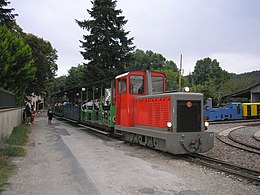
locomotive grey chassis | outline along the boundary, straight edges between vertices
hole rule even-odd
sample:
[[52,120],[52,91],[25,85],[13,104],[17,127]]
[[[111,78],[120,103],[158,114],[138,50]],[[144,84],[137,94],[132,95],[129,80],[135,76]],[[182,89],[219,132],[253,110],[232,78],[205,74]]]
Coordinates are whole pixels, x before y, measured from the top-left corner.
[[[171,105],[171,121],[172,126],[167,128],[157,128],[148,126],[138,125],[134,125],[134,127],[125,127],[117,125],[115,127],[115,134],[119,134],[122,135],[124,140],[167,152],[175,154],[196,153],[200,153],[205,152],[213,148],[214,144],[214,132],[205,132],[204,122],[203,115],[203,94],[197,93],[175,92],[177,93],[169,93],[157,95],[152,95],[142,96],[136,97],[136,100],[141,99],[149,98],[153,98],[170,97]],[[191,103],[191,107],[187,107],[187,102]]]

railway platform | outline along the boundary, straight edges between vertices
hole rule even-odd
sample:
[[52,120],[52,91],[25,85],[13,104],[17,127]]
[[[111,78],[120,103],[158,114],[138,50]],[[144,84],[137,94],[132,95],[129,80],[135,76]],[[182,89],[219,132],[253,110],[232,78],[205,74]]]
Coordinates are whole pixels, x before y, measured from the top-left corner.
[[15,158],[13,161],[19,168],[17,173],[9,180],[10,186],[6,191],[2,192],[3,195],[24,194],[75,194],[90,195],[94,194],[111,195],[133,195],[155,194],[158,195],[188,195],[193,194],[197,195],[216,194],[250,194],[254,195],[259,193],[259,186],[253,185],[241,179],[228,175],[219,171],[182,160],[180,157],[123,142],[119,140],[96,133],[93,133],[86,128],[70,122],[54,118],[53,124],[49,125],[46,118],[45,113],[36,117],[34,124],[27,126],[31,129],[30,140],[26,146],[27,156],[22,158]]

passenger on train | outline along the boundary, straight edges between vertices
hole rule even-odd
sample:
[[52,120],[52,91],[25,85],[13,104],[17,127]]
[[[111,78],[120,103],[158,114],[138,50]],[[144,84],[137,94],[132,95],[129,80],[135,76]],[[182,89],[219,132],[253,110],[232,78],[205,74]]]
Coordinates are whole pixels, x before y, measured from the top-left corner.
[[86,112],[87,107],[87,103],[84,101],[82,105],[82,111],[85,112]]
[[100,104],[99,99],[96,99],[94,103],[96,105],[94,105],[96,110],[98,110],[100,106]]
[[91,110],[93,105],[93,103],[92,99],[89,99],[87,103],[86,104],[89,110]]

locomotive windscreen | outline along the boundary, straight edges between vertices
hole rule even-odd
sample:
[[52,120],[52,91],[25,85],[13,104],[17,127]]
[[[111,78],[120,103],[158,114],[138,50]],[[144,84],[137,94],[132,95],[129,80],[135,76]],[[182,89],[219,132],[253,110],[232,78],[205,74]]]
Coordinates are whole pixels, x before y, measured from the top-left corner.
[[182,100],[178,100],[177,103],[177,132],[200,132],[201,130],[201,101],[196,101]]

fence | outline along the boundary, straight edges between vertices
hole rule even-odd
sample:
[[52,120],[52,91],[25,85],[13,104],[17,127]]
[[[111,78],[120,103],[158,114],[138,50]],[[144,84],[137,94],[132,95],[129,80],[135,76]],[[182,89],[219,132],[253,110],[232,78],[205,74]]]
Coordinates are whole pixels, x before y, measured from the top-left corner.
[[5,90],[2,88],[0,88],[0,109],[7,108],[15,107],[16,105],[16,101],[15,94],[14,94],[9,91]]

